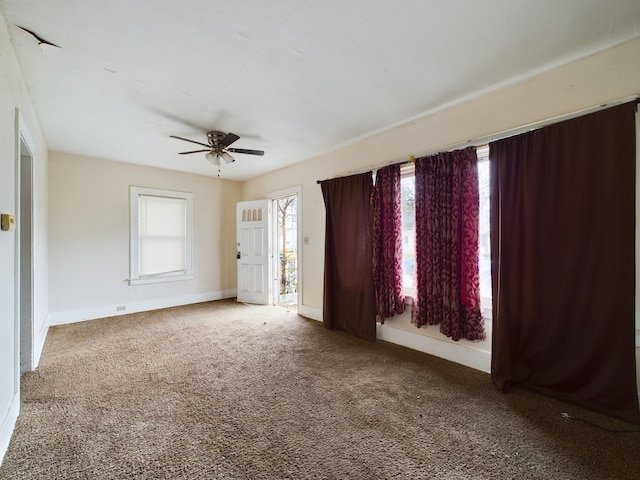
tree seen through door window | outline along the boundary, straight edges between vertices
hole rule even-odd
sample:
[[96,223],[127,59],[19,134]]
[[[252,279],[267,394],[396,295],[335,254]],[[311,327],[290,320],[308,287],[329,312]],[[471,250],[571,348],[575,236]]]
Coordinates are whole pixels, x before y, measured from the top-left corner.
[[296,226],[297,208],[296,195],[288,197],[285,197],[277,200],[277,212],[278,233],[279,267],[280,267],[279,278],[280,294],[283,295],[297,292],[297,249]]

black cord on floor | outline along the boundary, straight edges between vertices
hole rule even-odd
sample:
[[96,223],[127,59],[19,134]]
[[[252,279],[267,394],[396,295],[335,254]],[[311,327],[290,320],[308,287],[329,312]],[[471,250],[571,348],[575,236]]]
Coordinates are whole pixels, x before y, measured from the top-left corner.
[[615,433],[640,433],[640,429],[629,429],[627,430],[611,429],[582,418],[578,417],[572,416],[565,412],[561,413],[562,418],[576,420],[590,425],[597,428],[607,431]]

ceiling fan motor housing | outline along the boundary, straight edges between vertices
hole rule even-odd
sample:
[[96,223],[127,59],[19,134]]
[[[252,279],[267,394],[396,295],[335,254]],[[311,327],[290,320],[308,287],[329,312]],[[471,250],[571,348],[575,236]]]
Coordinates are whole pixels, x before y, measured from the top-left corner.
[[224,139],[226,135],[224,132],[216,131],[209,131],[211,132],[207,132],[207,138],[210,145],[216,149],[220,148],[220,144],[223,139]]

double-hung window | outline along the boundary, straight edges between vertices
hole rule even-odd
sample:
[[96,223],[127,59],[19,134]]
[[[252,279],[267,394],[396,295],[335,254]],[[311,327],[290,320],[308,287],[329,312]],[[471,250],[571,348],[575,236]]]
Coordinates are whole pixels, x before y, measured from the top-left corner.
[[130,186],[130,285],[193,279],[192,264],[193,197],[191,193],[179,192]]

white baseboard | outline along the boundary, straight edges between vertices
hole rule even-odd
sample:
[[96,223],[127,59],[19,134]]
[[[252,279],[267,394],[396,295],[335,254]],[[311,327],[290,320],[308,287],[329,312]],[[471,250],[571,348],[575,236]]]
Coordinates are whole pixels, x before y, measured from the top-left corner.
[[[128,314],[202,302],[213,301],[228,298],[232,298],[236,296],[236,289],[183,296],[179,297],[161,298],[135,302],[124,302],[117,304],[106,305],[66,311],[49,313],[50,326],[69,324],[83,321]],[[124,310],[118,309],[124,306]]]
[[303,317],[319,321],[323,320],[322,310],[317,308],[311,307],[305,305],[301,305],[299,315],[303,316]]
[[[491,365],[491,356],[490,352],[475,348],[470,344],[459,342],[454,343],[410,332],[384,324],[377,324],[376,335],[378,339],[406,347],[489,373]],[[304,317],[320,321],[323,320],[322,309],[302,305],[299,314]]]
[[377,324],[377,338],[386,341],[429,354],[435,356],[485,372],[490,373],[491,363],[491,356],[490,352],[478,349],[471,346],[458,342],[454,343],[452,342],[439,340],[428,336],[411,333],[407,331],[389,326],[385,324]]
[[40,330],[37,334],[34,340],[32,369],[35,370],[39,363],[46,339],[48,333],[49,323],[49,316],[47,316]]
[[12,436],[19,413],[20,406],[19,393],[15,393],[4,416],[0,425],[0,465],[6,453]]

